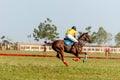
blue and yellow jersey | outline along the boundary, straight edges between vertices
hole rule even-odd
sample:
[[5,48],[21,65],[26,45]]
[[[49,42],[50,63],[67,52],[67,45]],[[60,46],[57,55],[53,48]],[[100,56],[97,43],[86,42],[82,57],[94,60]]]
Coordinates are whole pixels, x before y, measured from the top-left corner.
[[66,33],[66,34],[70,34],[76,37],[76,30],[72,29],[68,29]]

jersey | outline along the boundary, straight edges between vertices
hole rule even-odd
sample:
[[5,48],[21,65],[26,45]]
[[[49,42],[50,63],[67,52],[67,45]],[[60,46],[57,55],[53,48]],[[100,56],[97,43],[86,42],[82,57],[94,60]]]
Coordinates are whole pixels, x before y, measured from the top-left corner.
[[75,37],[76,37],[76,30],[72,29],[68,29],[66,33],[66,34],[70,34]]

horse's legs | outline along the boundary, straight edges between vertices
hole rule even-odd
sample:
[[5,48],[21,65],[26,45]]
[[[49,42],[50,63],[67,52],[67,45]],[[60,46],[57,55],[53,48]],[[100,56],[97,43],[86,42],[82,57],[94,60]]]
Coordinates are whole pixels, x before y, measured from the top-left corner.
[[68,67],[68,63],[65,61],[64,60],[64,55],[62,51],[61,52],[57,52],[57,53],[56,57],[62,60],[62,61],[65,65],[66,66]]
[[83,64],[86,60],[87,62],[88,56],[86,52],[83,60]]
[[79,58],[79,54],[81,51],[81,47],[80,49],[77,43],[75,46],[74,56],[75,54],[76,58],[72,59],[77,62],[78,60],[79,62],[80,56]]
[[73,53],[76,57],[72,59],[72,60],[76,62],[79,61],[80,58],[79,57],[78,53]]
[[60,57],[59,53],[57,53],[56,57],[60,59]]
[[61,51],[61,59],[65,65],[67,67],[68,67],[68,63],[65,61],[64,60],[64,53],[65,52]]
[[76,56],[76,58],[72,59],[76,62],[79,61],[80,57],[79,59],[78,54],[74,56]]
[[65,60],[64,62],[64,57],[61,57],[62,60],[66,67],[68,67],[68,64]]

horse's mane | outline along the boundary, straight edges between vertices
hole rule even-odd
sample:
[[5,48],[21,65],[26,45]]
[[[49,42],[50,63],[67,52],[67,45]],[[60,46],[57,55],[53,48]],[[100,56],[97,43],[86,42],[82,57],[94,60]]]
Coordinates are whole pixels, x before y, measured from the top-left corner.
[[86,34],[88,33],[84,33],[77,39],[80,39],[82,37]]

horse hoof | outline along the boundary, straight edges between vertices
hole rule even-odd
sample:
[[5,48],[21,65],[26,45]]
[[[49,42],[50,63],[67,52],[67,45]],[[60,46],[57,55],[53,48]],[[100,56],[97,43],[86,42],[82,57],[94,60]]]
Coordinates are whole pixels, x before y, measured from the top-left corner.
[[72,59],[73,61],[78,62],[79,60],[77,57],[76,59]]
[[65,66],[68,67],[68,63],[66,62],[64,62]]

